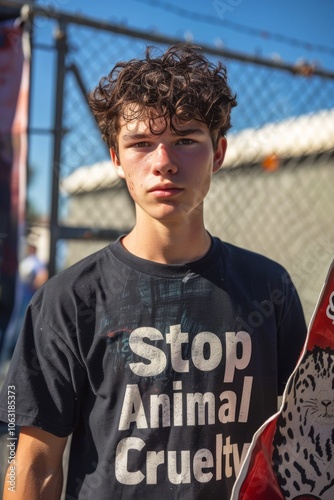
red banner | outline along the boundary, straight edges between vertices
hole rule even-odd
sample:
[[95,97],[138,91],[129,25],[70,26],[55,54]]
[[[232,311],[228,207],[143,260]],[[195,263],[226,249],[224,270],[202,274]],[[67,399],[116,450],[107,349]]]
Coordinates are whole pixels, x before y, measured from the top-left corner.
[[305,346],[296,368],[289,380],[283,398],[281,410],[262,426],[255,435],[253,441],[232,492],[231,500],[303,500],[334,500],[334,261],[333,261],[323,288],[309,328]]
[[0,21],[0,239],[0,342],[3,346],[4,333],[12,314],[17,294],[16,281],[18,267],[20,236],[24,234],[26,189],[27,133],[29,81],[29,58],[24,49],[28,44],[24,43],[24,31],[21,22],[19,18]]

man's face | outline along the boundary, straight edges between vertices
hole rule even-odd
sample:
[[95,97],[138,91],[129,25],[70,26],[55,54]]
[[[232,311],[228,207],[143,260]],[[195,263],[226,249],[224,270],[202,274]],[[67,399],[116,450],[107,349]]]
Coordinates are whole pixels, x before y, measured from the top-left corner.
[[212,140],[208,128],[205,124],[194,119],[187,122],[175,120],[175,126],[183,135],[172,132],[169,126],[164,131],[165,123],[161,118],[157,118],[153,129],[163,131],[160,135],[152,134],[149,127],[148,120],[133,120],[129,122],[121,121],[118,139],[118,156],[111,150],[112,159],[120,176],[126,180],[129,191],[136,204],[137,216],[141,214],[162,221],[178,221],[181,216],[183,221],[187,221],[189,217],[202,217],[203,205],[203,200],[209,190],[212,174],[219,169],[223,161],[226,148],[226,142],[224,138],[219,139],[216,151],[213,150]]

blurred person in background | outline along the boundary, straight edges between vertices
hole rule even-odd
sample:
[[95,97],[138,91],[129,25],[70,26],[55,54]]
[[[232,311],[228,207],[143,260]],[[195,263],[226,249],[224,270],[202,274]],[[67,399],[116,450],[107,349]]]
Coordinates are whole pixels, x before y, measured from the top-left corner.
[[25,313],[30,301],[35,293],[48,279],[48,271],[46,263],[38,256],[38,242],[39,236],[31,231],[26,238],[25,253],[19,264],[18,275],[18,281],[16,291],[15,303],[11,319],[6,330],[3,347],[0,357],[0,362],[2,371],[5,369],[3,364],[8,362],[11,357],[17,341],[24,319]]

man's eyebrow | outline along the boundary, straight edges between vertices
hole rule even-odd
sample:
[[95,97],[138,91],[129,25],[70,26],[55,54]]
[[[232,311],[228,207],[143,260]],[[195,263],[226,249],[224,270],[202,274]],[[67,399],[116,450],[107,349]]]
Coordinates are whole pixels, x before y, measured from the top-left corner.
[[175,133],[175,135],[181,135],[179,136],[190,135],[196,135],[194,134],[203,135],[204,133],[204,131],[200,128],[190,128],[188,129],[178,129]]
[[[135,133],[130,133],[124,134],[121,138],[122,142],[130,141],[135,140],[143,140],[151,138],[159,135],[160,134],[141,133],[137,133],[133,132]],[[202,129],[198,128],[190,128],[188,129],[178,129],[175,133],[173,130],[173,135],[177,136],[196,135],[203,135],[204,131]]]
[[124,134],[121,138],[122,142],[125,142],[131,140],[142,140],[147,139],[152,136],[150,134],[140,133],[127,133],[129,134]]

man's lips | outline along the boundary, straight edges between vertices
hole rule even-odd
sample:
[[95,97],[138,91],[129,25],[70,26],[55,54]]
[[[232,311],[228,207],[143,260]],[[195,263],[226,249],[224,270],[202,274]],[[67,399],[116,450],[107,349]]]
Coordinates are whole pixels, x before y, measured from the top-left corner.
[[155,196],[160,197],[168,197],[176,195],[182,191],[183,191],[183,189],[179,187],[172,185],[157,185],[150,189],[149,192],[154,194]]

